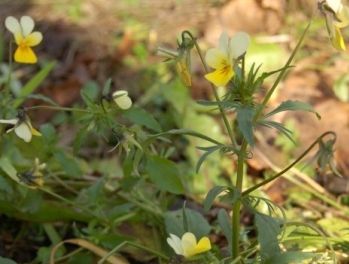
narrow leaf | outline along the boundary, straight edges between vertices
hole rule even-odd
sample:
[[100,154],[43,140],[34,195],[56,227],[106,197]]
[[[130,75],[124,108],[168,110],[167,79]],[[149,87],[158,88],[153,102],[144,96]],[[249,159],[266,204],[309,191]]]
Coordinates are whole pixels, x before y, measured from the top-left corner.
[[28,95],[29,95],[35,91],[45,79],[52,70],[56,64],[56,62],[52,61],[44,66],[34,77],[29,80],[21,90],[19,96],[14,102],[14,107],[16,108],[20,106]]
[[146,127],[154,131],[159,132],[162,130],[160,125],[152,115],[141,108],[134,107],[124,112],[123,115],[132,122]]
[[230,218],[228,214],[225,209],[220,209],[218,213],[218,221],[220,228],[221,226],[222,231],[228,242],[229,248],[229,249],[231,248],[232,238],[232,230]]
[[206,196],[204,201],[203,202],[204,210],[207,212],[211,207],[214,201],[219,194],[228,189],[227,188],[226,186],[215,186],[210,190]]
[[283,102],[277,107],[272,111],[265,115],[265,118],[269,117],[278,113],[285,111],[304,111],[313,113],[318,117],[316,118],[321,119],[321,117],[313,108],[310,104],[304,102],[288,100]]
[[237,115],[238,127],[240,131],[249,144],[252,146],[254,145],[253,128],[253,119],[255,111],[252,107],[248,107],[244,106],[245,107],[239,107],[237,110]]

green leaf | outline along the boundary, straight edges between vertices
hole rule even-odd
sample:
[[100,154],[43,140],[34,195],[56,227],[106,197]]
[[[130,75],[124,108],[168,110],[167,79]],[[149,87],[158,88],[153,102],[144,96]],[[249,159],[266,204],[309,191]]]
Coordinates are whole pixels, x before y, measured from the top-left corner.
[[247,106],[244,106],[237,108],[237,115],[238,127],[240,131],[249,144],[252,146],[254,145],[253,128],[253,119],[255,112],[255,110],[251,107]]
[[40,100],[52,105],[57,106],[59,106],[59,104],[58,104],[50,98],[44,95],[40,94],[30,94],[32,95],[28,95],[27,98]]
[[264,214],[255,213],[255,223],[258,233],[258,237],[257,237],[260,247],[261,255],[263,259],[270,259],[274,256],[281,254],[281,250],[279,246],[278,236],[281,232],[280,223],[278,220],[272,217]]
[[67,155],[64,151],[58,150],[54,153],[54,155],[55,159],[59,162],[61,166],[67,174],[69,176],[76,177],[80,177],[82,174],[82,172],[77,162],[74,158]]
[[179,176],[179,171],[175,163],[162,157],[158,156],[149,156],[147,162],[146,167],[146,171],[149,176],[151,180],[159,189],[170,192],[176,194],[182,194],[184,191],[183,185]]
[[140,108],[136,107],[133,107],[128,110],[123,112],[123,115],[132,122],[136,124],[144,126],[154,131],[159,132],[161,131],[161,127],[160,125],[153,116],[144,110]]
[[205,152],[199,159],[196,166],[196,173],[198,173],[201,167],[201,166],[208,156],[218,150],[222,148],[221,144],[216,146],[208,147],[196,147],[199,149],[205,151]]
[[10,178],[16,182],[20,182],[20,180],[17,175],[17,171],[15,167],[12,164],[10,160],[6,157],[2,157],[0,160],[0,169],[2,169]]
[[299,263],[303,263],[304,260],[308,260],[312,258],[317,256],[318,254],[307,252],[295,252],[289,251],[291,252],[285,252],[281,254],[276,255],[266,261],[265,264],[286,264],[295,263],[293,264]]
[[278,122],[267,120],[261,120],[257,122],[259,123],[257,124],[262,125],[271,128],[273,128],[277,130],[284,135],[291,141],[292,141],[295,146],[296,144],[296,143],[292,137],[292,131],[287,128],[282,124]]
[[0,256],[0,263],[3,264],[16,264],[18,263],[10,259],[6,258]]
[[93,81],[90,81],[86,83],[82,89],[81,88],[80,94],[83,100],[87,106],[91,106],[95,104],[94,103],[98,96],[99,88],[97,83]]
[[210,190],[206,196],[204,201],[203,202],[204,210],[207,212],[211,207],[214,201],[219,194],[228,189],[228,187],[224,186],[215,186]]
[[321,119],[321,117],[313,108],[310,104],[303,102],[297,101],[293,101],[290,100],[282,102],[278,107],[277,107],[272,111],[267,114],[266,114],[264,118],[266,118],[281,112],[286,111],[304,111],[313,113],[318,117],[316,118]]
[[221,227],[222,231],[228,242],[229,246],[229,250],[231,249],[232,237],[232,233],[231,220],[228,214],[225,209],[220,209],[217,216],[219,225]]
[[36,75],[27,82],[21,90],[19,96],[14,102],[14,107],[16,108],[20,106],[28,95],[29,95],[35,91],[45,79],[55,66],[57,62],[52,61],[44,66]]
[[186,208],[184,209],[187,221],[188,228],[186,231],[184,228],[183,209],[178,210],[165,213],[164,217],[165,221],[166,230],[168,234],[173,234],[180,237],[186,232],[191,232],[195,235],[197,239],[199,239],[204,236],[208,235],[211,229],[211,227],[203,215],[191,209]]
[[105,97],[107,95],[111,92],[110,91],[112,84],[112,79],[110,78],[108,78],[104,85],[102,93]]

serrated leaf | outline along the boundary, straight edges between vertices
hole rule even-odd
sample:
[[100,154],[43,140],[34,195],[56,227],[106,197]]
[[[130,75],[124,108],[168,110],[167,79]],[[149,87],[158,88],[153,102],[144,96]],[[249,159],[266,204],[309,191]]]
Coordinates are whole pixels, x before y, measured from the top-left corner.
[[154,131],[159,132],[161,131],[161,127],[160,125],[153,116],[141,108],[133,107],[128,110],[123,112],[123,115],[132,122],[146,127]]
[[265,115],[265,118],[269,117],[278,113],[285,111],[304,111],[314,113],[318,119],[321,119],[321,117],[313,108],[310,104],[303,102],[297,101],[293,101],[290,100],[282,102],[278,107],[277,107],[272,111]]
[[217,216],[219,225],[221,227],[222,231],[228,242],[229,247],[229,251],[231,249],[232,237],[232,233],[231,220],[228,214],[225,209],[220,209]]
[[215,186],[209,191],[205,198],[203,202],[204,210],[207,211],[210,209],[214,201],[219,194],[228,189],[228,187],[224,186]]
[[177,194],[181,194],[185,191],[182,183],[180,179],[179,171],[175,163],[162,157],[158,156],[149,156],[147,162],[146,167],[146,171],[149,177],[154,184],[160,189],[172,193]]
[[266,260],[271,258],[274,256],[281,254],[281,250],[279,245],[278,236],[281,231],[280,224],[278,220],[270,216],[258,213],[255,213],[255,223],[258,233],[257,239],[260,245],[260,249],[262,258]]
[[249,144],[252,146],[254,145],[253,126],[253,120],[254,114],[255,112],[253,108],[248,106],[245,106],[237,108],[237,117],[238,127],[240,131]]

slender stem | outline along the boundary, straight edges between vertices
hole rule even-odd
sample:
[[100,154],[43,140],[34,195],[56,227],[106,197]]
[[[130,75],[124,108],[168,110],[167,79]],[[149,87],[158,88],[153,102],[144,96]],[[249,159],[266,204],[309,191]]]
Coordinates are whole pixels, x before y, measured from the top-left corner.
[[281,176],[289,170],[294,166],[308,154],[322,139],[328,135],[332,135],[334,137],[334,141],[336,139],[336,135],[335,132],[331,131],[329,131],[324,133],[315,140],[299,157],[293,162],[281,171],[273,176],[265,180],[242,192],[242,196],[245,196],[262,186],[272,181]]
[[42,109],[42,108],[47,109],[61,111],[79,112],[91,113],[91,111],[86,109],[75,108],[65,107],[57,106],[43,105],[40,105],[36,106],[26,107],[25,110],[29,110]]
[[13,62],[12,55],[13,57],[12,50],[12,41],[10,41],[9,46],[9,62],[8,73],[8,77],[6,83],[6,92],[9,93],[10,91],[11,82],[12,74],[12,68]]
[[[224,123],[228,133],[231,141],[234,147],[235,149],[237,145],[232,129],[232,128],[228,120],[225,112],[221,104],[221,101],[218,95],[216,88],[211,84],[211,87],[215,98],[218,103],[218,107],[222,117]],[[210,72],[209,71],[209,69],[206,63],[201,50],[197,42],[195,37],[188,31],[183,31],[182,34],[183,37],[186,34],[193,40],[194,44],[199,56],[202,63],[204,67],[206,73]]]

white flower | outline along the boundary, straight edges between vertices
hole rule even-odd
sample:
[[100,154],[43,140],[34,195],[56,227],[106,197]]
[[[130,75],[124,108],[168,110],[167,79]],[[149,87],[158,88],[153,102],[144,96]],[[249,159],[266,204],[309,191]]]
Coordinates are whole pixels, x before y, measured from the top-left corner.
[[115,92],[112,94],[112,97],[114,101],[120,109],[125,110],[129,109],[132,105],[132,101],[128,95],[128,92],[124,90],[120,90]]
[[167,243],[171,246],[177,255],[181,255],[187,258],[191,257],[198,254],[208,251],[211,249],[211,245],[210,241],[208,237],[202,237],[198,243],[194,234],[189,232],[186,232],[182,237],[181,239],[175,235],[171,234],[170,233],[170,237],[167,238]]
[[26,142],[30,142],[32,138],[33,134],[35,136],[41,136],[41,133],[34,128],[32,126],[30,120],[27,116],[23,116],[23,118],[5,119],[0,119],[0,123],[13,125],[13,128],[8,129],[6,132],[8,133],[12,131],[14,131],[17,136],[22,139]]

